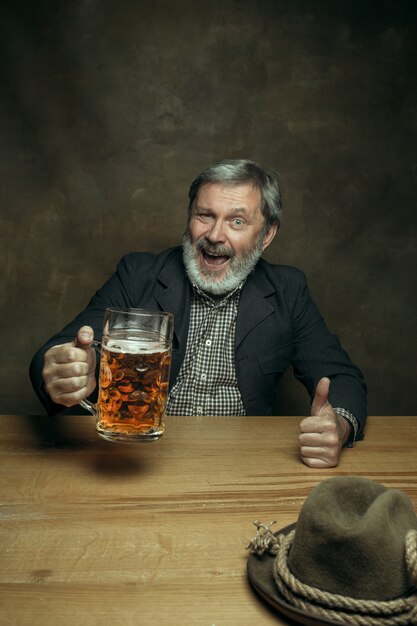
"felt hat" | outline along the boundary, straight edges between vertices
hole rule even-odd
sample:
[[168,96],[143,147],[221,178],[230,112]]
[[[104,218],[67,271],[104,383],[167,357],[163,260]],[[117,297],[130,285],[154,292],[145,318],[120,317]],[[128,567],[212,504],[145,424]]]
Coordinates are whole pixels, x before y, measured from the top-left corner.
[[255,589],[276,609],[301,624],[312,626],[331,624],[370,626],[417,625],[417,516],[407,495],[396,489],[391,489],[366,478],[345,476],[325,480],[312,490],[302,506],[297,523],[273,533],[268,526],[256,522],[257,536],[249,543],[248,577]]

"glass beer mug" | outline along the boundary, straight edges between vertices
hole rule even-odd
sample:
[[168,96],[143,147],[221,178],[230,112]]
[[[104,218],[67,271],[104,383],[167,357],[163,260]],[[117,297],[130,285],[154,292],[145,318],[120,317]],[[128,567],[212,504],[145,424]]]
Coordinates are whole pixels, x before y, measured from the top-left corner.
[[167,401],[172,346],[173,324],[173,314],[164,312],[136,309],[125,309],[107,308],[104,317],[102,342],[94,341],[93,346],[99,349],[101,357],[98,387],[98,400],[96,405],[85,399],[80,404],[96,417],[96,429],[98,434],[109,441],[128,442],[145,442],[157,440],[164,433],[164,420]]

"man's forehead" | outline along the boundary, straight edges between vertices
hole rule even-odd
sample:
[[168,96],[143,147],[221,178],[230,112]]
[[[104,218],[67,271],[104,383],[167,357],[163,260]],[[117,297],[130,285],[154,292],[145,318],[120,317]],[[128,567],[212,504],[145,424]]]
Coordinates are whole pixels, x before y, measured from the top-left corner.
[[226,203],[238,210],[245,210],[259,206],[260,209],[261,199],[261,194],[259,189],[251,183],[219,183],[212,182],[204,183],[200,188],[196,196],[196,204],[199,206],[217,202],[222,203]]

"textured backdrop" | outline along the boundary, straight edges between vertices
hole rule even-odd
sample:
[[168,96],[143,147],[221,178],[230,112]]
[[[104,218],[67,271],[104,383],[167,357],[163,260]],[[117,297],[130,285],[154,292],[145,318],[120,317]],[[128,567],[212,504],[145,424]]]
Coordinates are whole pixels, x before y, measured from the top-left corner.
[[[305,270],[312,292],[327,321],[367,376],[370,414],[417,414],[416,354],[417,270],[416,238],[417,126],[417,3],[412,0],[212,0],[208,3],[197,0],[79,0],[41,1],[3,0],[0,11],[0,193],[2,378],[0,412],[40,412],[40,406],[30,386],[27,371],[30,358],[39,345],[76,313],[113,270],[122,253],[137,250],[157,251],[180,242],[184,226],[188,185],[200,169],[221,158],[249,157],[279,171],[283,189],[285,216],[279,235],[265,256],[272,261],[295,265]],[[298,415],[308,410],[305,391],[288,374],[279,392],[279,411]]]

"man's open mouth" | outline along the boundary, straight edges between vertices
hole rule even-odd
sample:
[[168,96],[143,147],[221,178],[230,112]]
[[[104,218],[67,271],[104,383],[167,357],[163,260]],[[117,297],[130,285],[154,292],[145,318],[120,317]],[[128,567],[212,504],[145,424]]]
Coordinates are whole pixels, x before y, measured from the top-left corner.
[[201,255],[204,263],[206,267],[215,269],[220,268],[228,262],[231,256],[216,254],[218,253],[212,253],[205,250],[201,250]]

